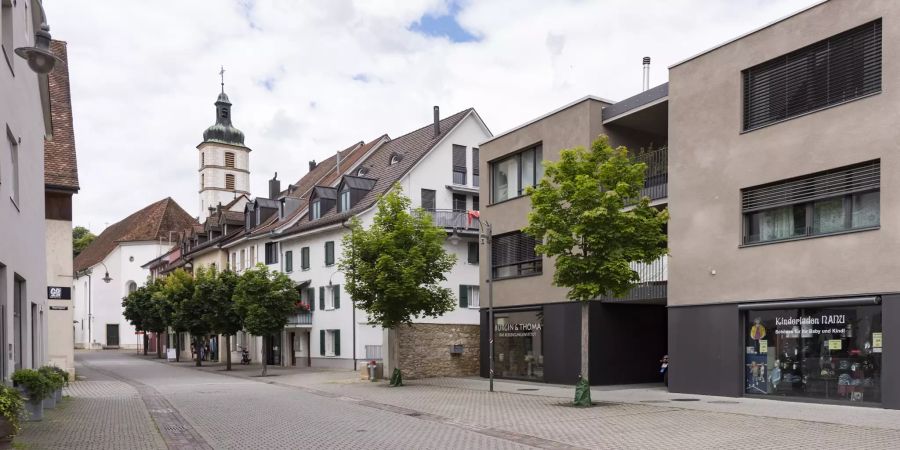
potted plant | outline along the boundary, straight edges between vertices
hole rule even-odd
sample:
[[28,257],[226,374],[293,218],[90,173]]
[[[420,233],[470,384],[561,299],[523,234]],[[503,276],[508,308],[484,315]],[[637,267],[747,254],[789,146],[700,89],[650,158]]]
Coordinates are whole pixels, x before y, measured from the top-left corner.
[[28,413],[27,421],[40,421],[43,417],[42,400],[52,393],[51,381],[37,370],[29,369],[19,369],[14,372],[12,378],[14,383],[26,396],[25,408]]
[[46,378],[49,382],[50,390],[47,396],[43,400],[43,407],[46,409],[52,409],[56,407],[57,399],[58,399],[57,392],[61,392],[61,390],[66,381],[52,366],[44,366],[38,369],[38,372]]
[[24,407],[24,400],[18,391],[7,386],[0,385],[0,447],[4,443],[9,443],[12,439],[20,430],[20,417],[22,416]]
[[60,402],[63,397],[63,392],[62,387],[67,387],[69,383],[70,376],[67,371],[56,366],[50,366],[52,370],[59,374],[63,378],[63,383],[61,387],[55,391],[56,402]]

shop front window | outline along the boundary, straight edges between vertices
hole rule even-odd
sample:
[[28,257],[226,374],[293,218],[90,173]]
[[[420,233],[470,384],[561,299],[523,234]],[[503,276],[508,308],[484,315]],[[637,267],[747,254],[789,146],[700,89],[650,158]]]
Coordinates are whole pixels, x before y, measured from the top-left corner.
[[881,403],[882,312],[879,305],[866,306],[765,310],[750,310],[746,316],[745,355],[745,394],[756,395],[798,397],[834,401]]
[[541,310],[512,312],[495,313],[494,322],[494,358],[495,372],[499,378],[507,378],[543,381],[543,314]]

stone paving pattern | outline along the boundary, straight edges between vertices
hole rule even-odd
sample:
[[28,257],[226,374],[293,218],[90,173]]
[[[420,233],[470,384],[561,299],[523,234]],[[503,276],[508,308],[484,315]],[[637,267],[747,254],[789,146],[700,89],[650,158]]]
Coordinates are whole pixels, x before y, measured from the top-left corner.
[[[413,448],[420,449],[469,448],[701,448],[757,449],[782,448],[900,448],[900,425],[896,411],[758,400],[676,395],[659,388],[596,389],[593,398],[604,402],[594,408],[582,409],[567,406],[569,388],[545,385],[497,382],[498,392],[489,393],[483,380],[452,378],[411,381],[403,388],[388,388],[386,384],[361,381],[356,373],[302,369],[273,369],[274,377],[258,378],[259,366],[241,367],[225,374],[220,364],[196,370],[187,363],[171,364],[120,352],[78,353],[79,371],[87,379],[75,382],[66,394],[72,395],[58,409],[45,412],[45,422],[28,424],[18,440],[32,448],[167,448],[263,449],[272,448]],[[813,417],[817,420],[802,420],[778,415]],[[673,399],[692,397],[693,402],[677,402]],[[870,420],[873,426],[858,426]]]

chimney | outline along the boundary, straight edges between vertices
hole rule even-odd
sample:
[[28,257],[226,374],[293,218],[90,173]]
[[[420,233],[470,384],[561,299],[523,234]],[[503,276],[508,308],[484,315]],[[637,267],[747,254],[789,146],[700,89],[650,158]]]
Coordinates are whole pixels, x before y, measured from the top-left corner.
[[311,160],[310,162],[309,160],[309,171],[311,171],[315,169],[317,165],[315,160]]
[[275,172],[273,179],[269,180],[269,199],[276,200],[279,195],[281,191],[280,188],[280,182],[277,178],[277,172]]
[[648,55],[643,58],[643,87],[642,91],[645,91],[649,89],[649,77],[650,63],[651,59]]
[[339,149],[336,153],[336,172],[339,176],[341,173],[341,167],[340,169],[341,161],[341,153]]
[[439,106],[435,106],[433,107],[434,113],[434,137],[436,137],[441,134],[440,125],[440,115]]

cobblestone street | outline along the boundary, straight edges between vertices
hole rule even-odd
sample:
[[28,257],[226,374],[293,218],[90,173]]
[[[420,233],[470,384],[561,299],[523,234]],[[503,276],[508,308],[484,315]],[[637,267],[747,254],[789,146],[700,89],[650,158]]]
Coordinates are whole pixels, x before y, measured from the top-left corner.
[[[78,353],[79,380],[66,390],[69,397],[58,409],[45,412],[45,421],[27,424],[17,441],[31,448],[179,448],[241,449],[246,448],[696,448],[762,449],[783,447],[785,443],[797,448],[896,448],[900,435],[893,411],[775,402],[762,403],[774,412],[767,417],[747,399],[728,401],[699,398],[683,407],[661,390],[641,389],[610,391],[595,390],[594,399],[606,402],[592,409],[566,407],[565,388],[498,383],[500,392],[484,392],[482,380],[450,379],[410,381],[405,388],[391,389],[383,383],[362,382],[354,373],[274,369],[268,378],[255,377],[258,367],[241,367],[224,377],[218,365],[197,370],[184,363],[164,363],[122,352]],[[838,418],[851,412],[858,417],[885,417],[871,426],[848,425]],[[808,420],[780,417],[777,411],[792,411]]]

